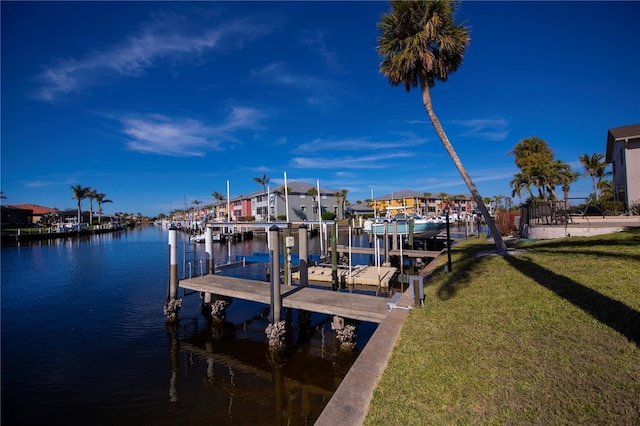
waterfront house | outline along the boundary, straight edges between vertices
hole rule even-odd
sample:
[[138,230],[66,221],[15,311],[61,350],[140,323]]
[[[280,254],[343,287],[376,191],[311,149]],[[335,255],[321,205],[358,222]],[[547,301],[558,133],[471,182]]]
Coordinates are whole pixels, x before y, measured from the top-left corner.
[[24,210],[32,210],[31,220],[28,224],[35,224],[39,222],[43,215],[50,213],[56,215],[60,215],[60,211],[58,209],[42,206],[35,204],[20,204],[18,205],[12,204],[11,207]]
[[606,152],[606,162],[612,164],[612,180],[614,191],[614,199],[623,203],[628,210],[630,204],[640,202],[640,124],[634,124],[610,129],[608,130]]
[[[311,196],[308,192],[314,187],[317,192],[317,187],[303,182],[287,182],[288,194],[289,221],[293,222],[304,221],[313,221],[318,220],[323,212],[332,212],[339,216],[338,201],[336,194],[338,190],[320,187],[319,195]],[[261,191],[254,194],[256,206],[255,215],[257,220],[265,220],[264,214],[268,203],[268,207],[272,218],[282,217],[287,215],[287,203],[283,186],[267,193]],[[261,207],[259,214],[257,207]],[[320,204],[320,210],[317,209]]]
[[469,195],[459,196],[444,194],[421,193],[416,191],[406,189],[398,191],[376,198],[373,202],[376,213],[383,216],[388,214],[392,215],[397,212],[403,211],[409,214],[416,213],[431,217],[439,216],[444,213],[446,208],[449,207],[451,213],[457,213],[460,217],[464,217],[474,209],[475,205]]

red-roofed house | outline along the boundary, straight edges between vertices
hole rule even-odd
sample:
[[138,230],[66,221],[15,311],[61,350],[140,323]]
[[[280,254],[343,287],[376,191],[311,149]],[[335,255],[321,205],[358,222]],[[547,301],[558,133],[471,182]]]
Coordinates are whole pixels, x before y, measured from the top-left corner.
[[16,209],[25,210],[32,210],[32,216],[31,223],[33,224],[38,223],[43,215],[47,213],[52,213],[57,215],[61,213],[58,209],[46,207],[38,205],[32,204],[21,204],[17,205],[13,204],[9,206]]

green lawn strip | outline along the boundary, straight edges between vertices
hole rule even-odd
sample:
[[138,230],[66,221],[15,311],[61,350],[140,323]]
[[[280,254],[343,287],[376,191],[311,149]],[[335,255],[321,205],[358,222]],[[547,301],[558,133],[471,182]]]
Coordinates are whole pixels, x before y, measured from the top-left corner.
[[425,308],[412,311],[404,326],[388,366],[375,391],[365,424],[520,424],[524,423],[563,424],[640,424],[640,352],[638,338],[640,302],[640,232],[636,230],[611,235],[536,242],[519,247],[528,251],[508,256],[475,256],[479,252],[493,249],[481,238],[468,240],[456,246],[453,255],[453,273],[446,274],[441,267],[428,282]]

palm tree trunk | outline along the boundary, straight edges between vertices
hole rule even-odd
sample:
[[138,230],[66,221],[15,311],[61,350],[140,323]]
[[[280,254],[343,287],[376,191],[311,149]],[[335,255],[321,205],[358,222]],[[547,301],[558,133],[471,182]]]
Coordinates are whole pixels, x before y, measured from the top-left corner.
[[429,89],[425,81],[420,81],[424,106],[439,137],[470,191],[478,208],[485,220],[489,228],[495,243],[498,252],[504,253],[508,250],[503,240],[482,199],[477,188],[471,179],[456,153],[437,117],[433,110]]
[[599,202],[599,196],[597,187],[596,180],[594,175],[591,175],[594,188],[595,195],[596,199],[596,202]]

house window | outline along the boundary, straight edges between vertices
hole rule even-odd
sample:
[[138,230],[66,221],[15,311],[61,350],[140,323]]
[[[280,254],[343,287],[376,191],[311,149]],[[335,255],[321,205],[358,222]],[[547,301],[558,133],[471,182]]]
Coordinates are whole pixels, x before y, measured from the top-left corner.
[[306,211],[306,207],[305,205],[301,205],[300,208],[301,212],[305,212]]
[[626,203],[626,194],[625,187],[623,184],[619,184],[617,188],[617,197],[618,201],[625,203]]

